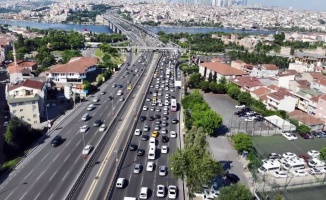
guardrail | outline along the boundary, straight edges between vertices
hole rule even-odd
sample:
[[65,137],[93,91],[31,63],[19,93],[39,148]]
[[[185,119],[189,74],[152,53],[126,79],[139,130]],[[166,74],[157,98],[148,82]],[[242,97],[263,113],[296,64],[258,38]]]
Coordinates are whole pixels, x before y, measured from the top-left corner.
[[[85,165],[82,171],[79,175],[76,181],[70,190],[66,198],[64,199],[68,200],[72,199],[80,184],[84,178],[87,173],[89,168],[93,165],[93,162],[102,148],[106,142],[110,134],[109,133],[114,129],[116,124],[120,121],[120,117],[125,109],[126,109],[127,102],[131,99],[130,97],[133,93],[135,91],[135,87],[133,87],[132,91],[131,91],[126,99],[125,103],[123,105],[117,113],[118,113],[111,123],[108,127],[104,135],[100,141],[98,145],[95,149],[92,155],[88,161]],[[140,75],[135,85],[137,85],[143,75],[145,71],[144,69],[142,72],[142,73],[141,77]]]
[[[128,151],[128,149],[127,147],[129,146],[133,136],[133,134],[132,134],[135,129],[138,123],[134,123],[131,130],[128,140],[126,144],[118,165],[113,179],[113,183],[116,181],[119,175],[119,172],[122,166],[126,155]],[[108,193],[105,199],[106,200],[108,200],[112,198],[112,196],[114,188],[115,185],[113,184],[111,183],[111,184],[107,193]],[[141,112],[142,107],[144,104],[146,96],[145,94],[144,96],[140,107],[137,113]],[[162,58],[162,54],[161,53],[160,57],[155,65],[155,67],[156,69],[159,63]],[[150,87],[150,85],[148,85],[146,90],[146,94],[147,94],[148,91]],[[138,121],[140,115],[137,115],[137,117],[136,122]],[[154,75],[154,72],[156,71],[153,71],[152,75]]]

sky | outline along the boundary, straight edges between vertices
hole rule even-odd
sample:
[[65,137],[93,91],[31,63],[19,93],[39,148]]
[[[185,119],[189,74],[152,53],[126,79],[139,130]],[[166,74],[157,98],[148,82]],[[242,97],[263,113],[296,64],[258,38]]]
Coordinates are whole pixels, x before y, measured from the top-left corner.
[[253,4],[257,3],[268,6],[276,6],[288,8],[291,7],[295,9],[306,10],[311,10],[326,11],[326,0],[248,0],[248,4]]

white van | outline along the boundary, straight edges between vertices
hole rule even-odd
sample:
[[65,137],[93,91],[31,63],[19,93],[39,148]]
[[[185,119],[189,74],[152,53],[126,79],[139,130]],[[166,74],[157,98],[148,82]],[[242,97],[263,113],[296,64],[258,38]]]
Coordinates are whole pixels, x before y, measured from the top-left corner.
[[83,121],[87,121],[89,117],[89,115],[90,114],[86,113],[82,116],[81,120]]
[[325,166],[325,162],[318,159],[318,158],[314,158],[308,162],[308,166],[313,168],[314,167],[321,167]]
[[281,165],[278,161],[274,160],[266,160],[268,161],[264,161],[262,166],[258,168],[258,171],[261,173],[271,172],[275,171],[279,171],[281,169]]
[[140,193],[140,197],[138,198],[143,199],[147,199],[148,197],[148,188],[146,187],[142,187]]
[[137,200],[137,198],[133,197],[124,197],[124,199],[122,200]]
[[156,145],[156,141],[154,137],[151,137],[149,142],[149,146],[154,145],[155,146]]
[[123,188],[125,186],[126,180],[125,178],[118,178],[118,179],[116,183],[116,187],[119,188]]
[[149,149],[148,158],[150,160],[155,160],[155,146],[154,145],[150,145]]

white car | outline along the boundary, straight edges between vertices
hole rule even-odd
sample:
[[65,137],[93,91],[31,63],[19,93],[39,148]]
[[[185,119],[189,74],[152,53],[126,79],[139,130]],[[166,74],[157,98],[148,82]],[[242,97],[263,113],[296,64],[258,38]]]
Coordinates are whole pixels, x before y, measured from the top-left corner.
[[283,158],[287,158],[286,159],[297,157],[297,155],[293,153],[289,152],[284,153],[282,154]]
[[319,175],[324,173],[320,170],[316,168],[310,168],[309,171],[310,174],[315,175]]
[[96,102],[100,101],[99,100],[99,98],[95,98],[91,101]]
[[177,197],[178,188],[175,186],[174,185],[170,185],[168,188],[168,198],[171,199],[176,199]]
[[147,106],[143,106],[143,111],[147,111],[148,109],[148,107]]
[[236,105],[235,108],[245,108],[245,105]]
[[286,178],[288,176],[287,172],[283,171],[276,171],[272,174],[276,177],[279,178]]
[[160,166],[159,169],[159,176],[166,176],[167,172],[167,167],[165,166]]
[[156,108],[152,107],[151,106],[150,111],[155,111],[155,109]]
[[87,155],[90,154],[91,151],[93,147],[90,145],[86,145],[83,150],[82,153],[83,155]]
[[106,128],[106,125],[104,124],[102,124],[99,129],[100,132],[104,132]]
[[168,111],[168,107],[166,106],[164,106],[163,109],[164,111]]
[[90,104],[89,106],[88,104],[87,110],[89,110],[89,111],[94,109],[95,108],[94,104]]
[[176,138],[177,136],[176,131],[170,131],[170,137],[172,138]]
[[290,133],[282,133],[283,136],[288,140],[292,141],[297,139],[297,138],[294,134]]
[[295,176],[307,176],[308,175],[306,171],[304,170],[296,170],[292,171],[292,174]]
[[168,147],[164,145],[164,146],[161,147],[161,153],[163,154],[167,154],[168,152]]
[[149,171],[154,171],[154,162],[147,162],[147,165],[146,170]]
[[150,99],[151,98],[146,98],[146,102],[147,100],[149,103]]
[[136,174],[139,174],[141,172],[141,168],[142,168],[141,164],[135,164],[134,166],[134,170],[132,171]]
[[311,150],[307,152],[309,156],[314,157],[312,158],[319,157],[320,153],[320,152],[315,150]]
[[138,136],[141,135],[141,130],[140,129],[136,129],[134,133],[134,135]]
[[165,186],[163,185],[157,185],[156,196],[159,197],[165,197]]
[[81,132],[85,133],[89,128],[89,126],[87,125],[82,125],[84,126],[80,127],[80,132]]
[[250,117],[246,118],[244,118],[244,121],[250,122],[254,121],[254,119]]

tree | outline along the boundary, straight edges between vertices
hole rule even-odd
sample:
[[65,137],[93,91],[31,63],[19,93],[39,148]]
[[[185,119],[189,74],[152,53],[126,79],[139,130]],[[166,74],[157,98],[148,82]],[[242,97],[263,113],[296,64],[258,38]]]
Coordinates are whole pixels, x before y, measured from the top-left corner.
[[252,101],[251,95],[247,92],[241,92],[238,96],[237,98],[240,104],[243,104],[249,106],[251,105]]
[[181,103],[184,109],[189,109],[191,110],[194,106],[196,104],[205,104],[203,103],[207,104],[204,99],[202,94],[197,90],[194,91],[190,94],[185,96],[181,101]]
[[201,80],[201,74],[199,73],[194,73],[190,75],[189,78],[188,85],[193,88],[199,88]]
[[237,99],[237,98],[241,91],[240,90],[237,86],[232,86],[227,89],[227,93],[231,98],[236,99]]
[[209,82],[211,82],[213,80],[212,73],[211,71],[209,74],[209,76],[207,80]]
[[226,89],[224,84],[218,83],[220,84],[217,84],[216,88],[216,92],[220,94],[225,94],[226,93]]
[[252,195],[249,189],[247,189],[244,185],[240,184],[235,184],[225,187],[221,187],[218,199],[221,200],[250,200],[252,199]]
[[209,88],[212,92],[217,93],[217,83],[213,81],[212,81],[210,82],[209,83]]
[[214,135],[215,129],[219,128],[223,121],[221,116],[214,111],[210,109],[208,110],[206,110],[198,112],[194,112],[192,113],[192,117],[194,121],[193,124],[198,127],[202,127],[204,131],[205,132],[209,135],[212,136]]
[[320,151],[320,159],[325,160],[326,160],[326,146],[324,146]]
[[210,89],[209,85],[211,85],[206,81],[201,81],[200,86],[201,90],[205,92],[208,92]]
[[298,126],[297,129],[298,133],[306,133],[310,132],[311,128],[303,124],[302,124]]
[[233,137],[234,145],[235,149],[239,152],[247,151],[250,152],[254,149],[252,141],[250,137],[246,134],[242,133],[238,133]]

